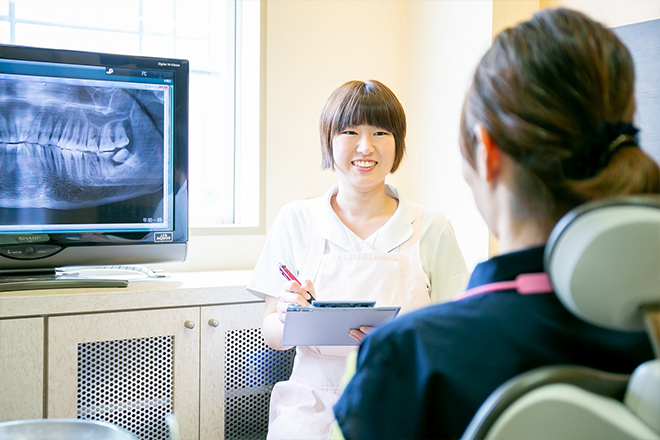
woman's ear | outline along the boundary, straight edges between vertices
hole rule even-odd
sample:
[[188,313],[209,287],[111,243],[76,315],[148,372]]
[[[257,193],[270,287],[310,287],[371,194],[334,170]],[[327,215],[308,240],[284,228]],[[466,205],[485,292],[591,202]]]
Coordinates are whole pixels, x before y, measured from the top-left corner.
[[484,148],[479,148],[478,156],[478,160],[484,168],[485,172],[486,181],[490,182],[499,175],[501,167],[501,152],[500,150],[484,127],[479,123],[475,128],[476,135],[478,143]]

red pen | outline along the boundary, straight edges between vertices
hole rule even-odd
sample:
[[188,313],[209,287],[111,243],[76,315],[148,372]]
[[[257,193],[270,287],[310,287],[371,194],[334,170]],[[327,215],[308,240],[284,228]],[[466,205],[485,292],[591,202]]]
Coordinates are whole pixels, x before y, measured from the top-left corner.
[[[301,285],[301,284],[295,276],[287,269],[285,265],[279,263],[279,269],[281,273],[286,279],[290,281],[294,281]],[[307,292],[310,296],[309,302],[311,303],[311,301],[316,300],[308,290]]]

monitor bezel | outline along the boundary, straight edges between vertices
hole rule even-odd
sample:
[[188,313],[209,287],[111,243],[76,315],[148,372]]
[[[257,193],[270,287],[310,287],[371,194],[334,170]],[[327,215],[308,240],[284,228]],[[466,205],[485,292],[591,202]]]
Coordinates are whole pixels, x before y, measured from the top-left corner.
[[14,60],[123,69],[142,69],[152,71],[169,71],[174,73],[173,144],[172,152],[173,218],[171,230],[129,232],[115,231],[90,231],[71,238],[72,234],[61,234],[56,232],[38,233],[27,231],[23,233],[0,233],[0,246],[25,249],[26,246],[51,246],[61,247],[58,251],[43,257],[22,256],[18,258],[0,254],[0,271],[27,270],[38,268],[51,268],[71,266],[96,266],[182,262],[186,259],[188,236],[188,129],[189,107],[189,61],[184,59],[165,58],[58,49],[0,44],[0,60]]

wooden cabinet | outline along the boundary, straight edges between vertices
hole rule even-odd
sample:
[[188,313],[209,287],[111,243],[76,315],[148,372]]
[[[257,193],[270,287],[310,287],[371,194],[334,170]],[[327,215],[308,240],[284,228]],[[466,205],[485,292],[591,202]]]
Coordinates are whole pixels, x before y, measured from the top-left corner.
[[264,302],[246,293],[242,285],[218,286],[217,278],[201,286],[197,277],[195,283],[181,282],[137,285],[124,291],[44,291],[19,294],[0,294],[0,349],[2,353],[0,383],[0,417],[4,420],[35,418],[82,418],[104,420],[126,428],[144,440],[170,439],[164,416],[172,413],[176,415],[182,439],[265,438],[270,391],[275,382],[287,378],[292,364],[293,352],[276,352],[266,347],[260,329]]
[[[249,438],[239,434],[248,430],[250,438],[259,438],[261,433],[265,434],[267,426],[254,418],[267,414],[267,408],[255,408],[249,398],[250,392],[267,392],[269,397],[269,390],[256,390],[250,384],[250,370],[249,366],[251,353],[274,352],[265,346],[260,330],[263,313],[263,303],[205,307],[201,308],[201,337],[202,347],[200,355],[200,439]],[[236,406],[236,390],[240,390],[245,406]]]
[[[240,345],[255,344],[255,351],[267,349],[260,342],[260,326],[264,303],[246,303],[229,305],[55,317],[50,319],[48,337],[48,417],[97,418],[122,426],[142,438],[168,439],[165,416],[172,412],[176,415],[183,439],[223,439],[225,434],[226,370],[238,370],[243,373],[245,357],[228,358],[227,354],[236,351],[236,344],[231,336],[231,332],[246,332],[252,336],[239,336]],[[244,380],[238,388],[245,388]]]
[[49,319],[48,348],[47,401],[48,417],[61,418],[99,418],[126,428],[142,438],[167,438],[168,432],[164,417],[174,411],[180,424],[182,438],[189,439],[197,438],[199,427],[199,362],[200,344],[199,307],[188,308],[92,314],[54,317]]
[[0,421],[22,419],[41,418],[43,414],[43,388],[44,318],[0,319]]

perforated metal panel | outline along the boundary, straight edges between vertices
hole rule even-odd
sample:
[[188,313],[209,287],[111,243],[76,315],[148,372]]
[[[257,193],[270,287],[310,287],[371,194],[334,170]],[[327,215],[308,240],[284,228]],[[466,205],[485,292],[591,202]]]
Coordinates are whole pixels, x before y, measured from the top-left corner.
[[173,411],[173,394],[174,336],[160,336],[145,338],[84,343],[78,345],[77,404],[77,418],[106,421],[125,428],[143,440],[169,440],[169,434],[165,421],[165,416]]
[[280,351],[273,350],[266,345],[259,329],[239,329],[225,332],[225,440],[241,440],[262,439],[266,437],[268,425],[268,414],[270,397],[273,386],[279,381],[288,379],[291,373],[295,349]]

